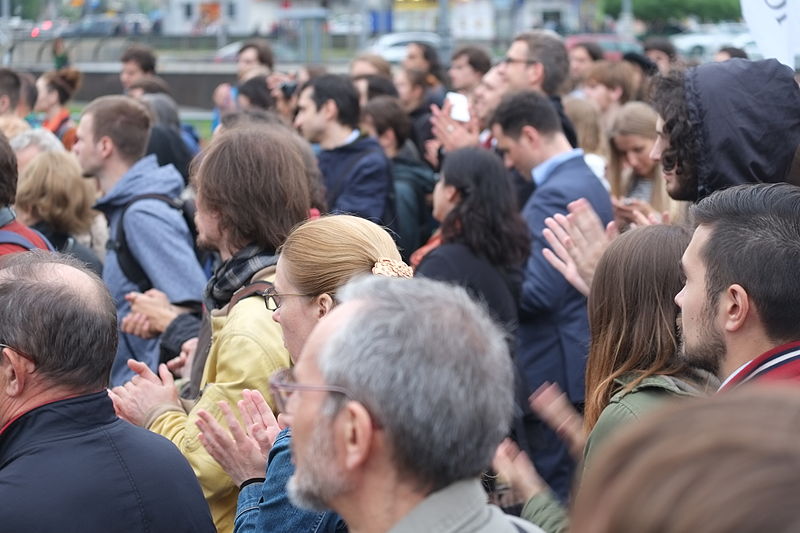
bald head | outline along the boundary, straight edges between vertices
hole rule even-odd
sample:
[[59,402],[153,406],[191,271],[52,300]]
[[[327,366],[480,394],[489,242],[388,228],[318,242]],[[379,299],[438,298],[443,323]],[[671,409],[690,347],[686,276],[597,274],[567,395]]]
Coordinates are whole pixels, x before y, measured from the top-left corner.
[[56,386],[69,388],[77,394],[99,390],[106,387],[117,344],[116,312],[112,298],[100,279],[89,271],[77,260],[60,254],[42,251],[22,253],[4,257],[0,267],[0,341],[25,355],[34,362],[36,374]]

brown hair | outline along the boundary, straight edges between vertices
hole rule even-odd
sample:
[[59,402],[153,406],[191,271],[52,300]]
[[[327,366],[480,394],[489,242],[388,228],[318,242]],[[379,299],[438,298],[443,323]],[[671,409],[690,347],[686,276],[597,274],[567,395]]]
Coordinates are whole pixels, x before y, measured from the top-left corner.
[[121,158],[130,163],[137,161],[145,155],[151,124],[151,117],[145,105],[132,98],[119,95],[111,95],[98,98],[89,103],[83,111],[82,116],[92,116],[93,137],[92,141],[96,142],[104,136],[110,137]]
[[128,87],[128,91],[135,89],[141,89],[146,94],[154,94],[163,93],[171,96],[170,87],[164,79],[155,75],[146,75],[131,83]]
[[536,30],[519,34],[514,38],[514,42],[519,41],[526,43],[528,50],[528,59],[540,63],[544,71],[544,79],[542,83],[542,89],[544,93],[551,96],[559,93],[568,76],[569,70],[569,60],[566,48],[560,37],[553,32],[545,30]]
[[772,384],[767,387],[753,385],[715,397],[684,401],[644,419],[610,441],[587,472],[576,499],[570,530],[574,533],[637,533],[641,532],[682,533],[693,531],[708,533],[788,533],[800,530],[800,515],[795,507],[800,485],[800,448],[797,443],[800,436],[800,398],[796,386]]
[[453,61],[463,56],[465,56],[470,67],[482,75],[489,71],[492,65],[490,56],[484,48],[472,45],[465,45],[458,48],[451,56]]
[[59,104],[63,105],[68,101],[80,87],[82,79],[82,73],[76,69],[66,67],[56,71],[51,71],[46,73],[42,76],[47,84],[48,89],[57,91],[58,95]]
[[156,70],[156,57],[153,49],[145,45],[136,43],[127,48],[120,58],[121,63],[133,62],[137,64],[144,74],[155,74]]
[[239,249],[252,244],[274,251],[285,239],[296,224],[307,218],[310,207],[310,194],[302,156],[296,143],[283,129],[244,125],[225,130],[214,138],[203,154],[193,162],[194,178],[200,200],[206,207],[219,215],[221,229],[228,232],[232,244]]
[[579,147],[583,149],[586,153],[591,153],[600,155],[604,157],[608,157],[609,149],[607,139],[601,127],[601,116],[598,108],[585,99],[568,97],[563,100],[563,104],[565,113],[574,126],[576,131],[579,142]]
[[586,80],[588,82],[594,81],[611,89],[622,88],[619,104],[624,104],[635,97],[638,88],[636,84],[636,76],[634,67],[627,62],[623,61],[613,61],[601,60],[593,63],[587,73]]
[[237,54],[237,58],[244,51],[248,49],[252,49],[256,51],[257,59],[260,64],[272,70],[274,66],[274,57],[272,49],[269,43],[266,39],[252,39],[243,43]]
[[391,64],[380,56],[379,55],[366,53],[367,54],[362,54],[353,59],[353,63],[358,62],[365,62],[372,66],[376,71],[377,75],[390,79],[392,75],[391,70]]
[[56,230],[72,235],[86,232],[90,228],[94,214],[91,208],[94,202],[94,189],[89,181],[82,178],[82,171],[73,154],[61,151],[47,151],[39,154],[32,160],[19,177],[15,205],[30,213],[35,218],[46,222]]
[[689,230],[680,226],[655,225],[631,230],[614,240],[600,259],[594,276],[588,303],[588,310],[591,340],[586,372],[585,428],[590,431],[614,394],[620,389],[614,380],[625,374],[635,374],[635,379],[623,390],[630,390],[645,378],[652,375],[672,375],[684,372],[685,368],[678,355],[679,335],[676,322],[679,310],[673,299],[683,286],[679,262],[691,238]]
[[281,256],[286,263],[288,278],[303,294],[315,295],[326,294],[334,295],[337,289],[356,276],[370,274],[377,261],[384,258],[401,261],[401,257],[394,241],[386,230],[374,223],[362,218],[349,215],[331,215],[308,221],[294,229],[280,249]]
[[398,99],[390,96],[379,96],[368,101],[362,112],[362,118],[370,117],[378,135],[382,135],[388,130],[393,130],[396,141],[396,148],[401,148],[409,137],[411,130],[411,122],[409,116],[402,106]]

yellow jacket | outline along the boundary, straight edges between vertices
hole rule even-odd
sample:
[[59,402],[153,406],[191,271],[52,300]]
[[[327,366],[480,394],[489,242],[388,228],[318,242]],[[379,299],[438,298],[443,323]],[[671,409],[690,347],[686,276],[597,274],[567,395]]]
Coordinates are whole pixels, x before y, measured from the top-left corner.
[[[199,430],[195,424],[198,410],[204,409],[211,413],[223,426],[227,428],[216,402],[225,401],[235,407],[243,389],[259,390],[275,411],[275,406],[268,390],[268,379],[274,372],[290,366],[290,356],[284,347],[279,325],[272,320],[272,313],[266,309],[263,298],[252,296],[239,301],[229,313],[227,307],[211,312],[212,340],[201,383],[202,394],[186,413],[173,406],[168,410],[160,409],[147,425],[148,429],[170,439],[187,458],[198,479],[210,508],[215,525],[220,533],[227,533],[233,531],[238,489],[217,462],[206,451],[198,439]],[[252,280],[274,280],[275,267],[270,267],[258,273]]]

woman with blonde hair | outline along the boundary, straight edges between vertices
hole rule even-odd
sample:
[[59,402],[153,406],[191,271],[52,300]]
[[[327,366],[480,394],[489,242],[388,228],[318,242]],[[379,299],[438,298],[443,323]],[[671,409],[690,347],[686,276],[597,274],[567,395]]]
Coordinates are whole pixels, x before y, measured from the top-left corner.
[[632,222],[632,211],[636,209],[642,211],[644,215],[668,213],[670,220],[682,219],[686,208],[685,204],[674,201],[669,197],[659,163],[649,157],[657,136],[656,127],[658,115],[651,106],[642,102],[629,102],[620,108],[613,121],[609,136],[611,150],[607,173],[612,195],[618,199],[615,203],[615,210],[618,216],[627,222]]
[[608,140],[602,128],[600,111],[590,102],[581,98],[568,97],[564,99],[563,104],[565,113],[575,128],[579,142],[578,147],[584,150],[584,160],[593,172],[608,190],[609,186],[606,176],[606,170],[609,152]]
[[102,271],[102,265],[97,256],[86,246],[78,240],[78,236],[87,235],[97,214],[92,208],[95,200],[95,194],[91,183],[82,178],[82,171],[75,157],[70,153],[59,151],[47,151],[35,156],[21,173],[18,180],[15,207],[20,221],[43,234],[58,251],[71,255],[84,262],[99,275]]
[[[411,278],[412,269],[403,262],[394,241],[385,229],[367,220],[349,215],[332,215],[305,222],[295,228],[280,248],[274,287],[263,294],[267,309],[273,312],[273,319],[280,324],[286,348],[295,364],[312,329],[336,304],[336,293],[346,283],[357,276],[370,275]],[[228,404],[219,403],[230,429],[230,434],[207,412],[199,412],[200,441],[240,488],[234,531],[270,531],[274,533],[304,531],[326,532],[347,531],[343,521],[333,512],[311,512],[297,508],[288,500],[287,483],[294,472],[291,456],[291,433],[289,428],[280,427],[262,396],[255,391],[244,391],[238,406],[246,427],[242,427]],[[291,371],[287,370],[272,379],[283,388],[304,389],[302,384],[294,384]]]
[[45,113],[45,119],[43,123],[43,127],[54,133],[62,142],[68,151],[76,141],[76,124],[72,121],[70,112],[66,105],[79,88],[82,80],[82,73],[75,69],[67,67],[56,71],[51,71],[44,74],[35,82],[38,93],[34,111]]

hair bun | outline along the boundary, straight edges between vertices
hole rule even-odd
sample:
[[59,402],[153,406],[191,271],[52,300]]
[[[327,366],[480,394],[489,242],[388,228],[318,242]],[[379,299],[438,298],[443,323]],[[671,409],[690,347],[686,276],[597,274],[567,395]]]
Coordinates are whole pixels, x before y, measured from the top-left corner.
[[402,261],[388,258],[382,258],[375,262],[371,272],[375,275],[394,278],[413,278],[413,272],[412,268]]

